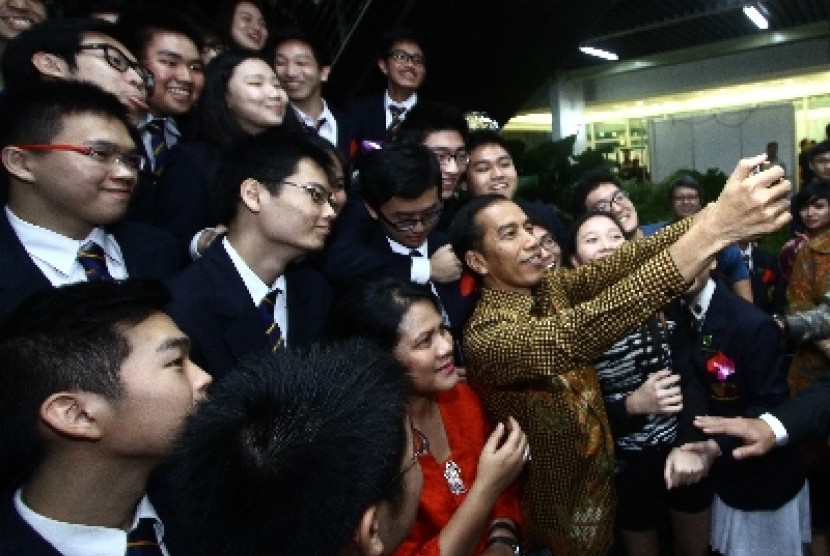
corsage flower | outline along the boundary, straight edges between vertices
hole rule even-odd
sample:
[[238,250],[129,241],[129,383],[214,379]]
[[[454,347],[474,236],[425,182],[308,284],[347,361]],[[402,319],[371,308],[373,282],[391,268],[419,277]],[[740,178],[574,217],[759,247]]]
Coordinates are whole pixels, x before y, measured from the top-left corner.
[[708,372],[716,376],[718,381],[725,381],[731,375],[735,373],[735,366],[734,361],[720,351],[716,351],[718,352],[706,362],[706,368]]

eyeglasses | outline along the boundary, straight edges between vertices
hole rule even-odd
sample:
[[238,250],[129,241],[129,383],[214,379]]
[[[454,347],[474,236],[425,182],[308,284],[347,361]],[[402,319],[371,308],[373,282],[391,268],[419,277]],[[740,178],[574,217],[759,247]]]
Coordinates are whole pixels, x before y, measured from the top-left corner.
[[593,205],[592,209],[597,211],[606,212],[610,211],[613,205],[620,206],[630,199],[629,194],[625,191],[620,189],[612,196],[610,200],[603,200],[599,201]]
[[328,203],[336,213],[338,209],[331,192],[327,190],[321,185],[313,182],[303,183],[299,183],[288,181],[283,181],[279,184],[298,188],[308,192],[314,202],[318,205],[322,205]]
[[438,148],[433,148],[432,151],[437,157],[441,166],[448,164],[451,160],[455,161],[458,166],[465,166],[469,161],[469,153],[464,149],[457,149],[454,153],[449,151],[448,149]]
[[402,50],[395,49],[387,52],[387,57],[394,59],[399,64],[411,63],[416,66],[425,66],[425,57],[421,54],[410,54]]
[[429,441],[425,434],[413,426],[411,427],[413,442],[413,455],[403,466],[388,484],[387,489],[393,485],[418,463],[419,458],[428,453],[430,448]]
[[435,208],[431,209],[423,213],[418,217],[410,217],[396,222],[391,220],[382,213],[383,212],[377,209],[377,214],[384,222],[400,232],[409,232],[415,229],[419,222],[425,228],[432,226],[440,219],[444,208],[440,204]]
[[114,46],[106,43],[92,43],[94,44],[79,45],[76,50],[79,52],[90,50],[101,50],[104,54],[104,58],[110,67],[122,73],[132,69],[141,77],[148,89],[152,88],[154,84],[154,76],[150,71],[139,64],[130,60],[121,50]]
[[672,197],[673,201],[682,203],[686,203],[699,202],[700,196],[696,194],[694,195],[679,195]]
[[139,154],[132,152],[123,152],[114,145],[104,144],[91,146],[83,145],[59,144],[20,144],[13,146],[25,151],[63,151],[74,152],[85,155],[98,162],[104,164],[111,165],[116,162],[121,164],[130,170],[136,172],[144,170],[146,166],[146,158]]

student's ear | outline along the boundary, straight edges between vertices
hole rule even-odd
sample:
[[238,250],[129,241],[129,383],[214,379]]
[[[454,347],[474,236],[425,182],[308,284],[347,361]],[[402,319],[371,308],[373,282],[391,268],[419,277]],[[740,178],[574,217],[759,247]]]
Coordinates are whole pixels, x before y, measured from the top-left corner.
[[384,75],[384,76],[388,76],[388,63],[386,58],[378,58],[377,63],[378,66],[380,70]]
[[246,178],[240,185],[240,200],[251,213],[257,213],[261,210],[260,203],[260,195],[262,185],[256,180],[252,178]]
[[477,251],[469,250],[464,255],[466,265],[473,271],[481,276],[488,274],[488,267],[487,262],[483,255]]
[[37,71],[44,76],[56,78],[60,79],[64,79],[71,74],[68,63],[63,58],[55,54],[44,52],[37,52],[32,55],[31,62]]
[[358,549],[359,553],[365,556],[381,556],[384,552],[384,545],[379,533],[378,508],[375,504],[365,510],[354,533],[354,541]]
[[40,406],[40,418],[47,426],[60,435],[77,439],[98,440],[102,435],[102,431],[98,417],[102,411],[108,410],[108,404],[101,395],[87,392],[58,392],[49,396]]
[[364,200],[364,205],[371,218],[375,220],[378,220],[378,212],[367,203]]
[[4,167],[11,176],[21,181],[28,182],[33,182],[34,178],[29,163],[29,153],[12,145],[6,145],[0,154],[0,158]]
[[321,77],[320,75],[321,82],[326,83],[328,80],[329,75],[331,70],[331,66],[322,66],[321,69]]

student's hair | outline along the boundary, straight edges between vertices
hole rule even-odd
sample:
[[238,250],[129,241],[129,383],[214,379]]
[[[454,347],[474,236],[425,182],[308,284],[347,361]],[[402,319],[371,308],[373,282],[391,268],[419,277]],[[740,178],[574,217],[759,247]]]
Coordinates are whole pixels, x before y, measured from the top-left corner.
[[467,138],[465,147],[468,153],[472,153],[476,149],[483,146],[495,144],[501,147],[512,156],[510,147],[506,139],[497,132],[492,130],[483,129],[481,130],[476,130],[471,132]]
[[452,222],[449,229],[450,240],[454,254],[463,264],[466,271],[478,274],[467,265],[465,256],[468,251],[482,251],[484,237],[486,230],[476,222],[476,218],[480,212],[499,202],[513,202],[503,196],[495,194],[487,194],[473,198],[459,209]]
[[120,14],[127,9],[127,0],[75,0],[68,3],[65,13],[65,17],[92,17],[94,13],[111,12]]
[[199,543],[199,554],[234,554],[292,554],[337,555],[350,539],[364,511],[371,505],[387,500],[393,513],[399,511],[405,495],[400,474],[407,438],[404,421],[407,387],[406,372],[392,355],[367,342],[355,340],[327,346],[316,345],[303,352],[287,350],[277,355],[258,355],[247,359],[214,388],[208,400],[199,407],[180,443],[181,447],[174,462],[174,484],[186,520]]
[[583,224],[590,219],[596,217],[603,217],[612,221],[620,230],[625,237],[625,234],[622,225],[617,217],[613,213],[606,211],[594,210],[592,209],[578,216],[572,223],[565,252],[563,254],[562,261],[570,261],[571,256],[575,255],[577,250],[578,233]]
[[809,204],[816,200],[823,199],[830,201],[830,180],[816,178],[801,189],[801,193],[798,197],[800,203],[796,206],[798,210],[804,206]]
[[0,375],[0,481],[10,481],[2,487],[12,487],[25,481],[42,459],[44,447],[40,432],[39,407],[50,395],[64,391],[79,391],[99,394],[110,399],[117,399],[122,391],[120,367],[132,350],[124,333],[157,312],[163,311],[170,298],[165,287],[157,281],[132,279],[119,282],[104,281],[86,282],[42,290],[29,297],[3,318],[0,324],[0,359],[4,363]]
[[269,56],[271,65],[274,65],[276,58],[276,50],[284,43],[293,41],[302,43],[308,46],[312,52],[316,63],[320,67],[331,66],[332,62],[331,55],[321,42],[303,29],[298,27],[287,27],[277,31],[270,37],[265,49]]
[[123,32],[119,26],[99,19],[85,18],[76,19],[55,19],[47,20],[21,33],[8,42],[2,57],[2,71],[5,87],[9,89],[24,87],[43,80],[43,74],[36,69],[32,62],[33,55],[38,52],[42,52],[57,55],[65,61],[69,68],[74,70],[77,66],[76,59],[78,48],[87,33],[97,33],[106,35],[123,43]]
[[94,85],[85,82],[57,80],[59,81],[34,83],[27,87],[6,91],[0,98],[0,148],[13,144],[48,144],[63,130],[64,117],[82,114],[89,114],[120,121],[128,131],[132,129],[126,110],[116,97]]
[[186,36],[195,44],[197,51],[201,53],[204,45],[204,38],[199,28],[187,17],[183,13],[157,5],[151,7],[145,6],[131,7],[119,20],[119,24],[130,31],[126,46],[140,59],[144,57],[148,46],[156,34],[161,32],[180,34]]
[[249,135],[241,126],[237,117],[232,112],[227,101],[228,84],[236,68],[245,61],[251,59],[261,60],[271,67],[271,63],[259,54],[253,51],[241,49],[233,49],[222,52],[209,62],[205,70],[205,82],[193,120],[193,136],[210,144],[217,152],[222,151]]
[[423,144],[429,134],[444,131],[456,131],[465,142],[470,130],[462,112],[455,105],[445,102],[423,101],[417,103],[407,114],[405,119],[401,124],[396,133],[396,141]]
[[697,192],[702,205],[704,201],[703,187],[690,175],[684,174],[685,175],[678,176],[671,184],[668,191],[668,198],[670,203],[672,202],[677,189],[682,187],[693,189]]
[[249,3],[257,7],[266,23],[266,31],[271,32],[270,18],[271,13],[266,3],[259,0],[223,0],[218,3],[212,23],[214,28],[218,30],[219,35],[226,46],[236,48],[244,48],[231,37],[231,28],[235,11],[238,5],[243,2]]
[[398,42],[411,42],[418,45],[426,57],[426,51],[422,35],[415,29],[403,27],[394,27],[383,32],[377,54],[377,59],[386,59],[393,45]]
[[430,149],[420,144],[398,143],[388,143],[383,148],[367,153],[361,162],[360,177],[361,192],[366,203],[375,210],[394,197],[411,200],[416,199],[431,189],[436,189],[440,199],[441,183],[441,173],[436,156]]
[[[343,154],[340,150],[327,139],[317,134],[308,134],[307,139],[310,143],[320,148],[336,158],[339,162],[343,171],[344,189],[348,192],[351,188],[351,167],[350,162]],[[334,168],[330,167],[331,172],[329,179],[334,181]]]
[[308,141],[306,135],[287,132],[278,128],[273,128],[256,135],[244,138],[222,154],[216,172],[210,186],[211,197],[219,222],[228,223],[235,217],[239,202],[239,192],[242,182],[250,178],[260,181],[272,194],[277,194],[281,189],[281,182],[297,171],[300,160],[306,159],[317,165],[327,176],[331,175],[331,158],[326,151]]
[[387,351],[391,351],[398,344],[400,324],[409,308],[417,301],[428,301],[440,314],[440,308],[437,300],[429,288],[394,278],[381,276],[376,278],[355,280],[343,286],[339,291],[333,303],[327,320],[326,337],[332,340],[342,340],[355,337],[371,340]]
[[809,152],[809,157],[811,162],[815,157],[823,154],[830,153],[830,140],[817,143]]
[[573,216],[579,216],[590,209],[585,206],[586,200],[590,193],[604,183],[612,183],[622,190],[622,182],[616,175],[604,168],[597,168],[587,172],[577,181],[574,187],[571,198],[571,211]]

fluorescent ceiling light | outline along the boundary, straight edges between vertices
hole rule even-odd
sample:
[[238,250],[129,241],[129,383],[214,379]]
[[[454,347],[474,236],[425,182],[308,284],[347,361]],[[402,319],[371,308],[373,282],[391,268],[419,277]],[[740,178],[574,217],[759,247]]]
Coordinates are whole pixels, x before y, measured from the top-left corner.
[[744,6],[743,11],[746,16],[760,29],[764,30],[768,29],[769,25],[766,19],[753,4],[748,6]]
[[582,52],[589,55],[601,58],[606,60],[615,61],[619,59],[617,55],[611,52],[596,48],[585,46],[583,46],[578,48]]

